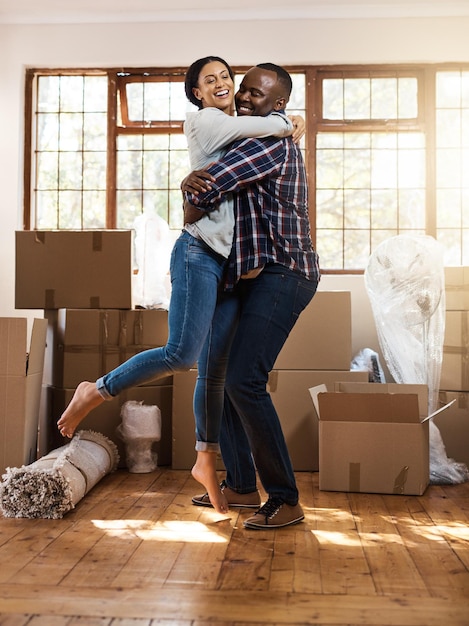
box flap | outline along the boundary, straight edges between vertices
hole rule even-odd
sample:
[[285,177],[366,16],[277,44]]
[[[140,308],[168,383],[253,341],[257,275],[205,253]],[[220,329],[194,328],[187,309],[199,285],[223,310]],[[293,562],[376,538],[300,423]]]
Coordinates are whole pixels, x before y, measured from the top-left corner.
[[340,381],[334,384],[334,391],[353,393],[358,393],[375,394],[379,393],[384,394],[417,394],[419,403],[419,413],[422,419],[428,416],[428,386],[424,384],[398,383],[361,383],[344,381]]
[[30,375],[43,372],[47,330],[48,324],[47,319],[34,319],[31,335],[28,365],[28,375]]
[[0,318],[0,375],[5,376],[25,376],[26,372],[27,346],[27,322],[26,318]]
[[319,414],[321,421],[344,421],[398,423],[420,423],[421,419],[419,413],[418,398],[417,394],[384,394],[340,393],[318,393]]
[[309,389],[309,390],[315,409],[317,417],[321,420],[319,408],[318,397],[319,393],[323,393],[327,392],[327,388],[326,385],[322,384]]

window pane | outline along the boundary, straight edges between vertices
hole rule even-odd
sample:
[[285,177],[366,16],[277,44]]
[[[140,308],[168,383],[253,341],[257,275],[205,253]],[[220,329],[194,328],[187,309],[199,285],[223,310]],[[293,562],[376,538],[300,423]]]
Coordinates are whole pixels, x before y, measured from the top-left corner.
[[418,117],[418,79],[411,77],[400,77],[398,80],[398,119],[412,119]]
[[352,190],[346,190],[344,193],[344,204],[345,208],[344,215],[344,225],[346,229],[368,229],[370,225],[370,195],[369,190],[364,191]]
[[371,87],[369,79],[344,79],[344,118],[354,120],[371,118]]
[[319,231],[317,235],[317,243],[316,248],[320,258],[321,265],[324,269],[326,267],[330,269],[340,269],[344,266],[343,253],[344,255],[343,230],[337,230],[325,229]]
[[326,190],[318,190],[316,196],[316,211],[317,215],[316,222],[317,226],[322,229],[334,228],[339,229],[343,227],[343,208],[344,202],[342,189],[330,189]]
[[94,191],[83,191],[83,220],[89,229],[90,228],[102,229],[106,228],[106,192],[104,191],[92,190]]
[[56,76],[41,76],[38,78],[37,111],[40,112],[59,112],[60,90],[60,77]]
[[83,189],[106,190],[107,170],[106,172],[107,154],[104,152],[84,152],[83,173]]
[[36,212],[37,216],[36,221],[36,229],[57,229],[59,225],[58,222],[58,195],[56,191],[42,191],[38,190],[36,193]]
[[80,112],[84,110],[84,76],[60,76],[60,110],[64,112]]
[[78,152],[68,153],[70,152],[61,152],[59,155],[59,189],[73,189],[77,190],[82,188],[82,169],[83,165],[82,160],[82,153]]
[[397,78],[375,78],[371,80],[371,100],[372,98],[371,115],[371,119],[397,119],[398,115]]
[[344,266],[351,269],[358,268],[364,268],[366,265],[371,251],[370,240],[371,231],[367,230],[347,230],[344,235]]
[[142,152],[138,151],[128,151],[130,152],[119,151],[117,155],[117,189],[142,189],[142,172],[143,168],[142,159]]
[[57,179],[58,175],[58,152],[43,152],[37,154],[36,184],[36,188],[42,190],[53,189],[57,189],[58,181]]
[[323,119],[336,120],[383,120],[412,119],[418,117],[418,81],[416,77],[372,77],[370,78],[325,78],[322,83],[323,97]]
[[54,150],[58,150],[59,126],[59,119],[57,114],[53,113],[46,114],[38,114],[37,119],[37,151]]
[[143,208],[142,194],[141,190],[135,191],[117,190],[117,214],[118,218],[117,223],[117,228],[122,229],[131,229],[134,221],[137,216],[141,215]]
[[107,114],[103,113],[86,113],[83,117],[83,146],[85,150],[90,150],[105,151],[107,148]]
[[395,189],[377,189],[372,190],[371,199],[371,209],[372,229],[397,228],[398,210],[398,201],[397,194]]
[[97,113],[99,112],[106,113],[108,106],[107,102],[108,98],[108,87],[107,80],[103,80],[103,77],[99,76],[85,76],[84,81],[84,87],[83,108],[84,112]]
[[59,219],[58,228],[63,229],[83,229],[82,214],[82,193],[79,191],[71,191],[59,191]]

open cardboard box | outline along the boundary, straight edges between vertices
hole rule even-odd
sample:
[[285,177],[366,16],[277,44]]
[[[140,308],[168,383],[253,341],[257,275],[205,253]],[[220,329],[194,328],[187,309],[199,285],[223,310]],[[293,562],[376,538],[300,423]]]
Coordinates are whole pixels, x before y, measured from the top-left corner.
[[47,319],[34,319],[28,351],[27,318],[0,318],[0,476],[9,467],[18,467],[29,464],[36,460],[40,401],[41,395],[47,325]]
[[319,489],[327,491],[359,492],[393,494],[422,495],[429,483],[429,419],[447,408],[449,404],[428,416],[428,389],[426,385],[361,383],[349,383],[337,382],[329,390],[324,384],[309,389],[319,420]]

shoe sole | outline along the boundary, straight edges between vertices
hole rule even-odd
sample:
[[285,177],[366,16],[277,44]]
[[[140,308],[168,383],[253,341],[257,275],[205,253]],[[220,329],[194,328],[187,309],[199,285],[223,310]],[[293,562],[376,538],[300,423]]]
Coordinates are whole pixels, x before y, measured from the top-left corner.
[[[258,504],[246,504],[228,503],[229,508],[242,508],[259,509],[260,507],[260,503]],[[209,502],[203,502],[203,501],[192,498],[192,504],[196,506],[201,506],[209,508],[213,508],[213,505]]]
[[244,522],[244,526],[245,528],[257,530],[281,528],[296,524],[301,522],[304,520],[304,516],[301,517],[283,524],[271,525],[259,525],[250,523],[247,521]]

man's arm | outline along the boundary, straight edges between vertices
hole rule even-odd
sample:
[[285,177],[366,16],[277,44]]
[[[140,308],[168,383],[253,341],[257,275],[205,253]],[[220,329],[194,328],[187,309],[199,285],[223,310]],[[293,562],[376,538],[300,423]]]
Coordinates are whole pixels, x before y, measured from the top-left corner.
[[206,173],[216,179],[211,184],[211,189],[197,194],[191,193],[185,194],[189,203],[200,209],[208,211],[213,210],[220,201],[224,194],[238,190],[243,187],[262,179],[277,174],[284,163],[285,157],[284,140],[269,137],[265,139],[246,139],[228,151],[222,159],[207,168]]

